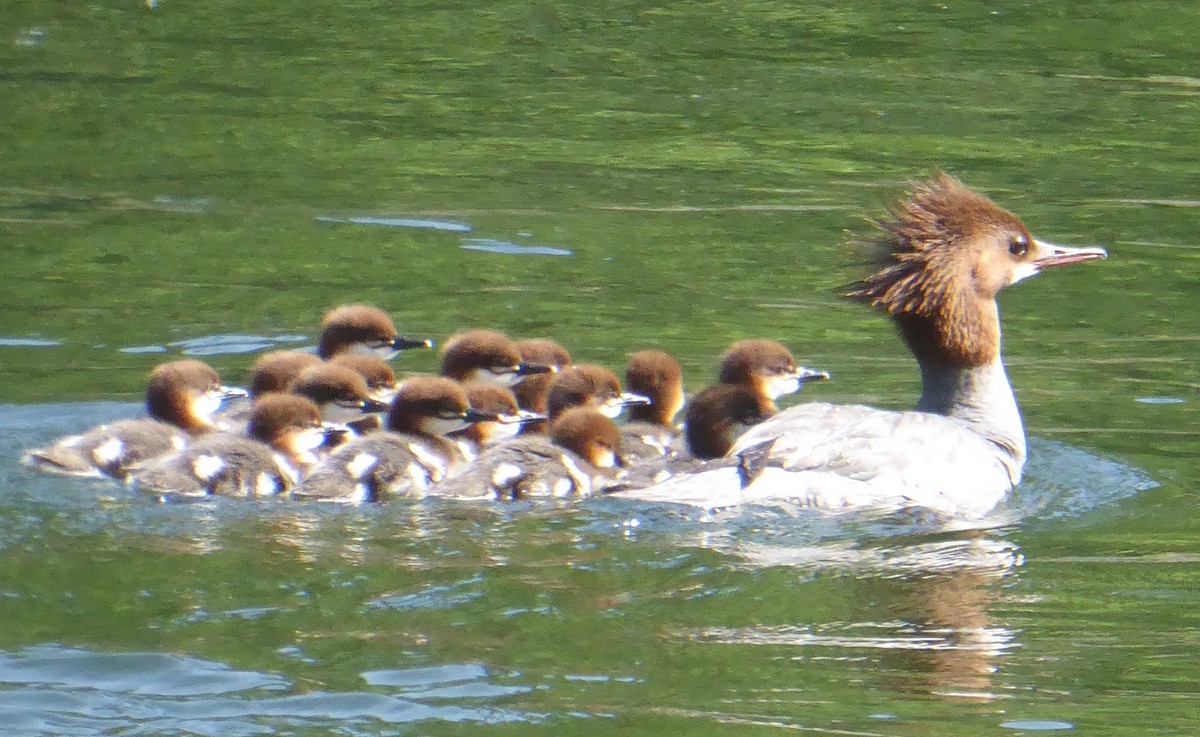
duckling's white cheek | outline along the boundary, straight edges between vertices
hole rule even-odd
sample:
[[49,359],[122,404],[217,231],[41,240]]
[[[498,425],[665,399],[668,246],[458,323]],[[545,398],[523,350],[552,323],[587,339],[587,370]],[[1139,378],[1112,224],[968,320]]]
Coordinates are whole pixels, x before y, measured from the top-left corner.
[[617,465],[615,453],[610,450],[606,450],[598,456],[595,465],[599,468],[612,468]]
[[422,429],[427,433],[432,435],[439,436],[466,429],[470,423],[457,419],[427,418],[421,425]]
[[96,447],[91,453],[97,465],[105,466],[115,462],[122,457],[124,450],[124,444],[119,438],[110,438]]
[[373,356],[385,361],[388,361],[397,356],[399,351],[389,346],[374,347],[366,343],[360,342],[349,344],[349,345],[339,353],[345,355],[356,355]]
[[1037,274],[1040,272],[1040,268],[1030,262],[1026,262],[1018,265],[1013,271],[1010,277],[1009,284],[1014,284],[1024,279]]
[[795,393],[801,389],[801,382],[798,377],[782,375],[773,377],[767,380],[766,385],[766,390],[767,394],[772,401],[786,395]]
[[371,399],[386,404],[390,405],[397,394],[398,388],[394,386],[386,387],[377,387],[371,391],[369,395]]
[[193,414],[199,418],[206,419],[212,416],[221,406],[223,399],[222,394],[217,391],[208,391],[196,398],[192,403],[192,408]]
[[606,417],[610,419],[615,419],[621,416],[625,406],[618,399],[614,398],[601,403],[598,407],[599,412]]
[[314,428],[304,430],[297,434],[292,444],[295,453],[299,455],[307,454],[321,447],[325,441],[325,433],[323,428]]
[[209,481],[215,476],[224,468],[226,464],[219,456],[211,455],[200,455],[192,462],[192,470],[196,477],[205,481]]

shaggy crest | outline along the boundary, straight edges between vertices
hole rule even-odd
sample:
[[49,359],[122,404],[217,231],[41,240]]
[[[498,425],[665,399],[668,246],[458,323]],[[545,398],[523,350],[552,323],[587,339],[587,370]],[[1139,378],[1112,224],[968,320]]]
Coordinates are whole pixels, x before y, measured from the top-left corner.
[[905,338],[920,355],[940,355],[943,360],[974,366],[994,360],[1000,327],[994,301],[995,294],[982,294],[976,287],[974,271],[977,255],[970,252],[988,237],[1008,233],[1029,233],[1017,217],[943,172],[926,183],[914,183],[912,193],[893,208],[889,219],[876,221],[883,234],[870,243],[877,251],[876,263],[880,268],[869,276],[847,286],[842,295],[882,309],[895,318]]

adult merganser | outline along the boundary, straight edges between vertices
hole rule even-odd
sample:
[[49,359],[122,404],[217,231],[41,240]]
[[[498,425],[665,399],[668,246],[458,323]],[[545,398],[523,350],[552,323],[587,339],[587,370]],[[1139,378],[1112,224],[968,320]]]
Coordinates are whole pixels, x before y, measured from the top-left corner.
[[326,359],[345,353],[363,353],[377,356],[384,360],[390,360],[403,350],[415,348],[433,348],[433,341],[426,339],[413,339],[400,336],[391,318],[379,308],[358,304],[338,306],[323,317],[317,352],[320,357]]
[[255,400],[246,435],[222,432],[208,434],[177,453],[155,459],[132,469],[130,481],[140,491],[176,496],[206,496],[269,497],[291,489],[299,482],[303,470],[317,462],[314,451],[345,430],[335,425],[323,423],[317,405],[303,397],[280,393],[269,393]]
[[545,422],[545,415],[521,409],[512,390],[489,383],[474,381],[464,385],[471,407],[479,413],[496,418],[476,422],[453,435],[467,460],[473,461],[486,447],[516,436],[524,425],[533,422]]
[[683,406],[685,401],[681,365],[671,355],[660,350],[642,350],[631,355],[627,363],[625,387],[631,392],[648,398],[649,403],[630,405],[627,421],[621,425],[623,455],[627,463],[636,464],[642,459],[673,455],[677,449],[679,430],[673,423],[673,419]]
[[81,434],[62,438],[48,448],[28,450],[22,460],[28,465],[47,472],[86,476],[107,476],[124,479],[131,465],[183,448],[191,437],[217,430],[213,417],[225,399],[247,396],[246,390],[221,385],[216,371],[200,361],[187,359],[160,364],[151,372],[146,393],[147,418],[116,421],[95,427]]
[[550,365],[525,362],[513,341],[505,334],[496,330],[477,329],[455,335],[447,340],[443,353],[441,368],[442,375],[460,382],[480,381],[510,388],[520,383],[529,376],[556,372]]
[[606,491],[619,477],[621,435],[613,421],[593,406],[566,408],[550,425],[549,435],[522,435],[490,447],[462,474],[434,487],[430,493],[440,496],[481,499],[514,500],[542,497],[564,498],[589,496]]
[[[572,364],[572,358],[567,349],[555,341],[542,338],[533,338],[514,341],[524,363],[552,366],[556,371],[529,376],[512,388],[521,409],[544,415],[548,413],[547,400],[550,385],[558,371],[562,371]],[[521,434],[546,432],[548,424],[544,421],[526,423],[521,426]]]
[[626,406],[650,403],[649,398],[638,394],[622,391],[618,378],[611,370],[596,364],[578,364],[560,371],[551,383],[547,398],[547,413],[552,421],[566,409],[577,406],[593,406],[610,419],[618,418]]
[[721,359],[718,378],[720,384],[745,386],[763,398],[771,411],[777,411],[776,401],[782,396],[798,392],[806,381],[827,380],[831,377],[828,372],[798,366],[791,352],[779,342],[767,339],[746,339],[735,342]]
[[423,496],[431,486],[465,467],[466,460],[458,446],[444,436],[464,429],[471,423],[496,418],[471,409],[465,390],[456,381],[442,377],[417,376],[402,382],[388,414],[386,431],[371,433],[355,439],[338,449],[314,469],[295,494],[296,498],[350,502],[380,501],[392,496]]
[[791,407],[750,430],[729,450],[729,457],[767,447],[764,470],[748,484],[729,468],[674,478],[655,487],[628,493],[639,498],[689,503],[711,508],[748,503],[783,503],[822,508],[874,507],[889,508],[924,507],[953,517],[984,517],[1020,480],[1027,450],[1021,415],[1001,359],[999,311],[995,299],[1000,289],[1046,269],[1107,257],[1104,248],[1069,248],[1035,240],[1019,219],[945,173],[915,187],[881,226],[879,270],[846,289],[845,296],[885,310],[893,319],[922,371],[922,394],[915,410],[903,412],[819,403]]

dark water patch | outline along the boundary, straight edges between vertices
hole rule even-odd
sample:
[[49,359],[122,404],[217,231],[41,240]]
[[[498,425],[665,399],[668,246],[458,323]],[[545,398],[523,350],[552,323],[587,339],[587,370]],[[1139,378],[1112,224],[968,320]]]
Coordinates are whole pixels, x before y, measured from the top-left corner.
[[574,256],[574,252],[568,249],[556,247],[535,245],[523,245],[497,239],[472,238],[465,239],[461,248],[467,250],[514,255]]
[[419,218],[391,217],[363,216],[344,217],[326,216],[316,216],[315,221],[325,223],[339,223],[422,229],[430,229],[449,232],[470,232],[475,229],[467,224]]

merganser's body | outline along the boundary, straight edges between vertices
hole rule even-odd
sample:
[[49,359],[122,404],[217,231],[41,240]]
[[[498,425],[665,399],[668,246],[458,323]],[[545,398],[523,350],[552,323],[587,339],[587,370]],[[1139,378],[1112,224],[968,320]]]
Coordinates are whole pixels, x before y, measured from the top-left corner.
[[200,438],[178,453],[156,459],[133,469],[130,481],[139,491],[185,497],[225,496],[244,497],[271,497],[287,491],[298,483],[304,470],[317,462],[314,451],[343,430],[335,426],[323,424],[317,406],[303,397],[280,393],[267,393],[255,401],[246,434],[212,433]]
[[28,450],[22,460],[28,465],[47,472],[84,476],[108,476],[124,480],[131,466],[185,447],[191,438],[216,430],[214,416],[224,400],[235,397],[246,397],[245,389],[221,386],[216,370],[195,359],[161,363],[151,372],[146,394],[147,418],[122,420],[98,426],[83,433],[60,439],[48,448]]
[[550,423],[549,434],[523,435],[491,446],[462,474],[434,488],[431,493],[441,496],[501,500],[517,500],[535,498],[569,498],[591,496],[605,491],[617,481],[620,463],[620,432],[612,421],[593,406],[568,408]]
[[890,221],[882,223],[880,270],[850,286],[844,295],[882,309],[892,317],[922,370],[922,394],[915,411],[902,412],[819,403],[791,407],[748,431],[729,452],[730,457],[765,448],[765,467],[748,483],[731,468],[674,478],[658,486],[629,493],[639,498],[688,503],[710,508],[749,503],[780,503],[819,508],[928,508],[947,515],[976,518],[986,515],[1020,480],[1027,450],[1021,416],[1001,359],[999,314],[995,299],[1000,289],[1047,268],[1106,257],[1101,248],[1069,248],[1036,241],[1019,219],[946,174],[917,186],[909,198],[899,203]]
[[457,382],[446,378],[421,376],[402,381],[388,414],[386,431],[374,432],[355,439],[338,449],[315,468],[295,494],[297,498],[350,502],[380,501],[395,496],[424,496],[432,486],[465,467],[466,460],[457,444],[444,436],[464,429],[473,422],[495,419],[472,410],[465,391]]

